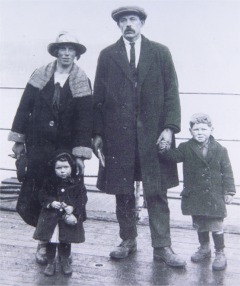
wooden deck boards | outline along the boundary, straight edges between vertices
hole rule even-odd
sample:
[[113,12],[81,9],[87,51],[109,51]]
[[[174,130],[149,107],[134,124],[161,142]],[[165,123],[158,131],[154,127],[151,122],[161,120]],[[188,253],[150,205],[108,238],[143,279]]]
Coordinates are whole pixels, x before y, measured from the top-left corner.
[[115,245],[119,244],[118,229],[118,224],[112,221],[89,219],[85,222],[86,239],[85,243],[72,245],[73,259],[73,268],[74,272],[71,277],[64,277],[59,269],[54,277],[45,277],[43,273],[44,267],[36,264],[35,259],[35,254],[37,242],[32,239],[34,229],[23,222],[15,212],[11,212],[1,211],[0,216],[0,285],[70,285],[95,285],[189,285],[239,285],[240,277],[240,251],[239,234],[228,233],[225,235],[226,241],[226,247],[225,251],[228,259],[228,265],[225,271],[213,272],[211,268],[211,260],[199,264],[195,264],[190,261],[191,254],[196,250],[198,245],[195,231],[190,229],[176,228],[171,228],[172,241],[174,250],[187,260],[187,265],[186,269],[173,269],[160,262],[154,261],[152,255],[152,249],[150,239],[150,234],[148,225],[142,224],[138,225],[138,249],[137,253],[124,260],[118,261],[114,261],[109,258],[109,253]]

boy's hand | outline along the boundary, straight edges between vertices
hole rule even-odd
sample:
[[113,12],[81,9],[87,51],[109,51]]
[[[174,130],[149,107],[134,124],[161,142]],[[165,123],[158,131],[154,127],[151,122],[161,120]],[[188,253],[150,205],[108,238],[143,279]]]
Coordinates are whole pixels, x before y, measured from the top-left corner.
[[225,195],[224,198],[226,204],[231,204],[233,200],[233,196],[231,195]]
[[158,139],[156,144],[158,145],[159,151],[161,151],[160,147],[161,141],[163,141],[167,143],[166,148],[168,150],[170,149],[172,141],[173,131],[171,129],[167,128],[163,130]]
[[161,140],[158,145],[159,152],[162,153],[169,149],[168,146],[169,148],[169,143],[167,141],[163,140]]
[[72,214],[73,211],[73,207],[71,206],[68,206],[64,207],[64,208],[67,214]]
[[57,209],[59,209],[63,206],[62,205],[61,203],[57,201],[54,201],[51,203],[51,207]]

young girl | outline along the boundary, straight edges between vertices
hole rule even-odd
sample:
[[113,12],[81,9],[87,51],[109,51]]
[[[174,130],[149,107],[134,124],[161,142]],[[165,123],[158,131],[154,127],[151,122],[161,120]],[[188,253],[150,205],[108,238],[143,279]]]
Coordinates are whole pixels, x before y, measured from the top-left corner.
[[44,272],[45,276],[51,276],[55,274],[56,268],[55,255],[56,257],[56,249],[58,246],[58,253],[63,273],[66,275],[72,275],[72,268],[70,264],[69,259],[71,252],[71,243],[80,243],[85,241],[85,235],[83,226],[83,222],[86,218],[86,214],[85,207],[87,200],[86,190],[81,176],[76,176],[76,170],[75,159],[70,153],[63,151],[58,151],[50,163],[50,176],[44,180],[43,187],[39,193],[39,197],[42,207],[37,226],[33,237],[37,240],[46,241],[48,246],[46,247],[48,264]]
[[227,262],[224,252],[224,244],[223,221],[227,214],[225,204],[231,203],[235,190],[234,180],[230,161],[228,155],[227,149],[218,143],[211,134],[213,130],[211,119],[208,115],[200,113],[193,115],[190,121],[190,131],[192,138],[187,142],[181,143],[178,148],[168,150],[167,142],[161,142],[160,156],[164,159],[176,162],[183,162],[183,166],[184,188],[181,194],[182,198],[182,213],[185,215],[191,215],[193,220],[193,226],[197,229],[200,246],[197,252],[190,257],[193,262],[199,262],[211,257],[211,249],[209,243],[209,232],[212,232],[213,241],[215,245],[216,255],[212,265],[213,270],[221,270],[225,269]]

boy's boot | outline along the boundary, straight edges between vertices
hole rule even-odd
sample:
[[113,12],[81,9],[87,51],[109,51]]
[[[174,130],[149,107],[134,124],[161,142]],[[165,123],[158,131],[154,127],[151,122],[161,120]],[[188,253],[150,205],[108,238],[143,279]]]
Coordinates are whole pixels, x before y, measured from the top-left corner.
[[215,270],[223,270],[226,268],[227,264],[227,260],[224,253],[224,235],[223,233],[219,233],[213,232],[212,234],[215,246],[215,258],[212,265],[212,269]]
[[47,276],[53,276],[55,274],[56,270],[55,256],[56,254],[56,244],[54,243],[47,243],[46,249],[47,253],[47,259],[48,263],[46,269],[45,267],[44,274]]
[[209,241],[209,232],[198,232],[198,237],[200,245],[197,252],[194,253],[191,257],[191,261],[196,263],[204,260],[210,257],[211,257],[211,251]]
[[73,271],[69,259],[71,252],[71,244],[65,243],[60,243],[59,246],[58,250],[59,252],[60,260],[62,271],[65,275],[71,275]]

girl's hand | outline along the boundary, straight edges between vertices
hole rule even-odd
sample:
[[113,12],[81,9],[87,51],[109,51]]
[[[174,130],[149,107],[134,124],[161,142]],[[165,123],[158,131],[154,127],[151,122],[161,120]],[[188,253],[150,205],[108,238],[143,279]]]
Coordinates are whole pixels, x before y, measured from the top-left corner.
[[67,214],[72,214],[73,211],[73,207],[71,206],[68,206],[64,207],[64,208]]
[[62,207],[61,203],[57,201],[53,201],[51,204],[51,207],[56,209],[60,209]]

